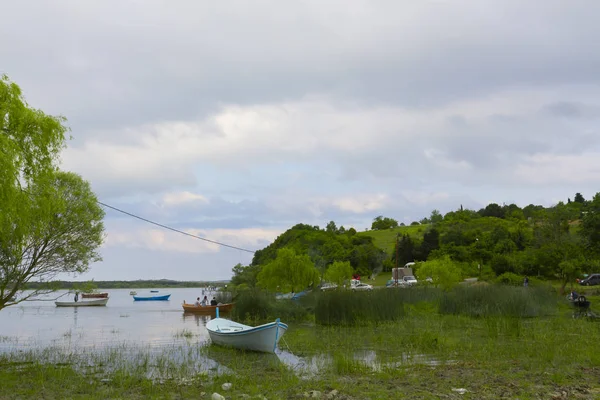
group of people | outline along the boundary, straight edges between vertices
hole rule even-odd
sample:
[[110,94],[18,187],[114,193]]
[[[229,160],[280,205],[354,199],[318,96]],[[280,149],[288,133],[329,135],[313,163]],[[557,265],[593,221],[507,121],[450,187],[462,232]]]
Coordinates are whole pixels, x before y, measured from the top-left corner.
[[200,301],[200,297],[198,297],[196,302],[195,303],[196,306],[207,306],[209,305],[214,306],[218,305],[218,303],[215,297],[211,298],[213,299],[209,301],[206,295],[203,299],[204,300]]

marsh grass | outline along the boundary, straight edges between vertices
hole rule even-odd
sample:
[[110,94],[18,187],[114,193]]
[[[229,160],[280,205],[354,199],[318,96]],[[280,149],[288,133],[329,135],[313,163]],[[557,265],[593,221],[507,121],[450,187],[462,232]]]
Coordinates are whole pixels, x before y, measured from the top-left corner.
[[[556,306],[560,298],[542,288],[492,287],[461,287],[447,293],[433,288],[380,289],[369,292],[314,293],[296,302],[277,301],[260,293],[247,298],[240,309],[247,318],[271,318],[285,314],[300,321],[291,323],[279,347],[290,351],[297,364],[286,362],[276,355],[246,352],[215,346],[175,340],[173,345],[155,348],[124,343],[105,348],[50,347],[0,355],[0,398],[203,398],[215,391],[236,399],[245,394],[270,398],[296,398],[311,390],[339,390],[342,395],[375,398],[422,398],[455,398],[451,387],[465,387],[470,391],[461,398],[551,398],[554,392],[566,391],[570,398],[599,398],[600,390],[593,392],[598,386],[600,355],[596,350],[600,324],[572,319],[565,301]],[[339,318],[340,324],[310,322],[313,312],[316,320],[322,307],[328,313],[318,318]],[[220,385],[224,382],[233,383],[233,390],[223,394]],[[252,312],[252,306],[264,306],[264,314]],[[176,333],[174,337],[186,337],[185,330]],[[303,368],[316,369],[305,375]]]
[[174,337],[179,338],[183,338],[190,339],[194,337],[194,335],[191,331],[187,329],[182,329],[184,330],[179,331],[174,334]]
[[[471,392],[464,398],[549,398],[558,387],[570,393],[576,387],[592,390],[600,374],[600,356],[597,351],[598,324],[572,319],[567,315],[531,318],[504,316],[482,316],[475,318],[461,314],[441,314],[417,302],[409,306],[409,311],[399,320],[354,326],[323,326],[304,323],[292,325],[285,336],[292,352],[308,366],[315,365],[318,370],[308,378],[295,366],[284,363],[275,355],[240,351],[216,346],[185,343],[160,349],[122,344],[109,349],[89,349],[73,352],[62,347],[0,355],[0,398],[202,398],[201,393],[222,392],[220,385],[225,382],[233,382],[233,390],[226,395],[236,399],[243,393],[253,396],[263,395],[269,398],[295,398],[307,391],[336,389],[346,395],[360,394],[373,398],[396,398],[400,386],[404,397],[412,398],[433,398],[451,395],[451,387],[465,387]],[[580,398],[594,398],[593,393],[586,393]]]
[[557,295],[547,286],[527,287],[518,287],[502,285],[473,285],[471,286],[459,286],[441,296],[439,303],[439,311],[443,314],[462,314],[476,317],[491,316],[530,317],[546,316],[554,314],[557,308]]
[[247,290],[238,294],[235,300],[235,306],[232,310],[231,315],[235,320],[250,322],[255,324],[278,318],[286,322],[302,322],[309,318],[310,303],[305,303],[294,300],[276,300],[274,295],[263,291],[255,290]]

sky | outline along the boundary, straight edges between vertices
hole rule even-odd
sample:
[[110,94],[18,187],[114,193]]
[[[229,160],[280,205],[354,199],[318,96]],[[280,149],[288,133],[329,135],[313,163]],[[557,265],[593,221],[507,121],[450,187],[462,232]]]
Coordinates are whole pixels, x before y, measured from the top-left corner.
[[[600,51],[599,2],[542,0],[414,1],[388,0],[207,1],[201,0],[55,0],[51,2],[0,0],[0,70],[21,86],[29,105],[67,118],[72,137],[62,155],[62,168],[84,176],[103,203],[192,234],[250,250],[262,249],[297,222],[324,227],[329,221],[364,231],[378,214],[407,223],[427,217],[435,208],[443,213],[464,207],[478,210],[489,203],[550,206],[581,192],[587,200],[600,189]],[[100,252],[104,261],[92,264],[88,273],[67,279],[124,280],[149,279],[206,280],[230,279],[234,264],[251,262],[252,253],[212,244],[154,226],[108,209],[105,217],[106,237]]]

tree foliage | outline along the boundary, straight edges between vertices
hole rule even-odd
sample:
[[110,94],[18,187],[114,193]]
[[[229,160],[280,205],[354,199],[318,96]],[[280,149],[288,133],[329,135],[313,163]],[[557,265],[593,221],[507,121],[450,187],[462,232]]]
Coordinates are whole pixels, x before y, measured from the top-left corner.
[[58,171],[56,164],[61,150],[65,145],[67,128],[63,125],[65,118],[49,116],[27,105],[18,86],[3,75],[0,79],[0,308],[37,296],[46,290],[38,289],[26,296],[20,296],[16,302],[12,300],[25,284],[34,278],[46,281],[53,279],[60,273],[81,273],[87,270],[90,262],[98,260],[99,256],[96,251],[103,239],[102,219],[104,214],[88,184],[76,174]]
[[328,268],[324,278],[328,281],[335,283],[341,286],[343,282],[351,278],[353,273],[353,269],[351,265],[348,261],[336,261]]
[[320,276],[309,256],[305,254],[298,255],[293,249],[287,248],[283,248],[278,250],[276,259],[265,265],[258,274],[258,285],[272,291],[281,291],[285,292],[290,291],[296,292],[304,289],[311,284],[316,284],[319,280]]
[[394,228],[398,227],[398,221],[389,217],[377,216],[373,221],[371,227],[372,230],[382,230]]
[[445,256],[441,258],[428,261],[420,265],[418,270],[420,279],[424,279],[428,277],[432,278],[433,285],[441,287],[445,289],[449,289],[457,284],[461,279],[461,268],[457,263],[451,260],[449,256]]

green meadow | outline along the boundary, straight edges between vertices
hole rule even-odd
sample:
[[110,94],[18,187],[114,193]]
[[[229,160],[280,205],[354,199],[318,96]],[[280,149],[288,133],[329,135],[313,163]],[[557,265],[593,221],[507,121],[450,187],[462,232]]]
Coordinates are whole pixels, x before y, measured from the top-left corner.
[[[194,342],[191,331],[176,332],[176,336],[190,339],[189,347],[182,350],[164,349],[159,354],[124,348],[100,350],[89,354],[71,354],[55,349],[36,350],[0,356],[0,398],[88,399],[129,398],[208,399],[216,392],[227,398],[257,398],[280,399],[303,398],[376,399],[399,398],[419,399],[450,398],[477,399],[515,398],[526,399],[551,398],[573,398],[592,399],[600,397],[600,353],[597,349],[600,325],[594,318],[575,318],[568,303],[552,286],[542,285],[526,288],[513,286],[479,284],[446,291],[428,287],[404,289],[378,289],[368,292],[336,291],[310,294],[299,301],[277,301],[263,292],[250,292],[240,298],[232,318],[258,323],[280,317],[291,326],[278,345],[284,352],[279,355],[245,352]],[[594,303],[599,298],[597,289],[589,289],[586,294]],[[223,390],[223,383],[231,383],[231,389]],[[207,359],[219,366],[209,367]]]

